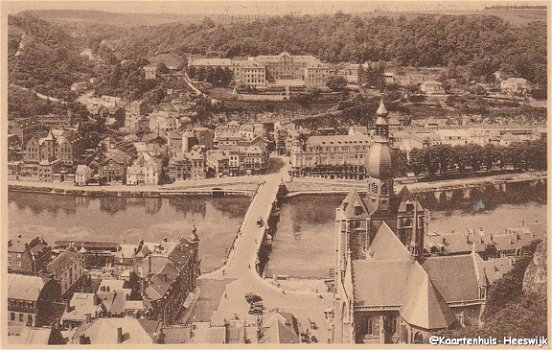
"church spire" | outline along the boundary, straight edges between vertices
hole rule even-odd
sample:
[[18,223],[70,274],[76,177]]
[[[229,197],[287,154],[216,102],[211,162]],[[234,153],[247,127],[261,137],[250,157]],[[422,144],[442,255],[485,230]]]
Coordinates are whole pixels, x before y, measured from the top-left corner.
[[374,140],[377,142],[388,142],[389,132],[389,128],[388,123],[386,119],[388,112],[384,104],[383,98],[383,94],[382,94],[379,106],[376,113],[377,117],[375,124],[375,136],[376,136]]

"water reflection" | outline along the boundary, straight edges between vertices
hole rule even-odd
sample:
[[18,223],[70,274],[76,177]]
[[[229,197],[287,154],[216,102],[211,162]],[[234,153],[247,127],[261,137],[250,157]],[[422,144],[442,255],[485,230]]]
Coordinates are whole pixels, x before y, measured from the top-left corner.
[[59,195],[9,192],[8,199],[9,235],[13,237],[20,234],[29,239],[41,235],[52,245],[58,240],[87,240],[123,242],[135,242],[141,239],[152,240],[161,240],[165,236],[170,239],[176,239],[183,235],[188,236],[194,223],[197,227],[201,242],[199,246],[203,271],[213,270],[222,264],[226,249],[230,248],[237,228],[241,223],[250,201],[249,197],[234,197],[214,198],[203,196],[193,196],[162,198],[96,197],[65,196]]
[[[475,229],[481,227],[488,232],[499,232],[508,227],[521,225],[522,220],[537,236],[541,236],[546,232],[547,206],[547,183],[530,184],[524,183],[516,183],[502,186],[487,186],[468,191],[457,190],[440,193],[421,193],[418,197],[423,206],[431,210],[429,230],[438,232],[463,231],[468,228]],[[290,198],[284,201],[269,261],[265,270],[267,275],[276,274],[292,275],[298,277],[323,277],[328,275],[329,269],[334,267],[335,240],[334,231],[335,208],[339,206],[346,195],[304,195]],[[484,209],[473,213],[473,206],[480,201],[484,203]]]

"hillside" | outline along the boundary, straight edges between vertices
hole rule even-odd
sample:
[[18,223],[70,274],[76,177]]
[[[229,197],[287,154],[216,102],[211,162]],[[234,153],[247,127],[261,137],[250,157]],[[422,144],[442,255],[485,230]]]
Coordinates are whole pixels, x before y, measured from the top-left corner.
[[291,16],[277,17],[230,25],[218,25],[208,19],[200,24],[170,24],[144,28],[138,28],[119,40],[118,47],[122,54],[129,57],[140,55],[145,57],[173,50],[180,54],[216,54],[227,57],[277,53],[287,51],[293,54],[312,54],[328,62],[394,61],[397,65],[426,67],[441,66],[467,67],[470,79],[482,77],[489,79],[493,72],[500,69],[542,84],[546,83],[546,25],[541,22],[534,22],[524,26],[515,26],[494,16],[446,16],[390,17],[382,16],[365,18],[338,13],[333,15],[295,17]]
[[78,49],[69,33],[60,26],[30,16],[10,16],[8,20],[8,67],[10,84],[22,86],[43,94],[63,99],[70,100],[74,97],[69,90],[73,82],[83,79],[92,73],[92,66],[87,59],[80,56]]

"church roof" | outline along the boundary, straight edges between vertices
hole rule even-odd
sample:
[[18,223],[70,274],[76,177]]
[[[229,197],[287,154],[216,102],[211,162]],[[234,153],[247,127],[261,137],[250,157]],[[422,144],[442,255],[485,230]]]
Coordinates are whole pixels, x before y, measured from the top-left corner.
[[371,259],[378,260],[389,260],[412,261],[411,255],[407,249],[399,239],[393,232],[386,222],[382,222],[368,250],[368,254]]
[[427,272],[432,281],[439,290],[446,301],[449,302],[475,300],[479,299],[478,286],[478,281],[479,277],[477,273],[474,260],[471,254],[466,255],[431,257],[425,259],[421,264]]
[[[359,218],[363,218],[368,214],[368,210],[364,202],[356,190],[357,189],[352,189],[343,201],[341,205],[344,214],[347,219]],[[357,215],[356,210],[355,212],[355,207],[359,207],[363,210],[360,215]]]
[[352,260],[353,290],[355,306],[362,307],[392,306],[399,307],[403,305],[403,298],[411,268],[414,262],[411,260],[407,261],[401,260],[378,260],[367,259],[363,260]]
[[410,324],[426,329],[434,329],[447,328],[451,325],[456,322],[456,318],[437,289],[429,278],[425,270],[416,262],[411,268],[409,278],[405,292],[406,294],[403,307],[401,308],[400,313],[403,319]]
[[375,142],[370,147],[367,158],[366,163],[367,170],[370,177],[373,178],[382,179],[391,178],[393,174],[393,165],[391,151],[388,145],[383,143]]

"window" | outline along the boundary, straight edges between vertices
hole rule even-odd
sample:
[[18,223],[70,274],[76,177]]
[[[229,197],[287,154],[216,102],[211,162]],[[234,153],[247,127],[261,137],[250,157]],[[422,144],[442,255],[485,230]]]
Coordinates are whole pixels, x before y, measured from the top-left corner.
[[366,334],[371,335],[373,335],[373,323],[371,319],[370,318],[367,322],[366,327]]
[[20,313],[19,316],[19,322],[24,322],[24,314]]
[[376,183],[372,183],[371,186],[371,188],[370,192],[374,194],[377,194],[377,185]]
[[33,320],[33,319],[32,315],[28,315],[27,321],[27,325],[32,326]]
[[15,313],[11,312],[13,313],[10,313],[10,319],[11,321],[15,321],[16,317],[15,318]]
[[381,195],[385,196],[388,195],[388,188],[386,184],[383,184],[381,187]]

